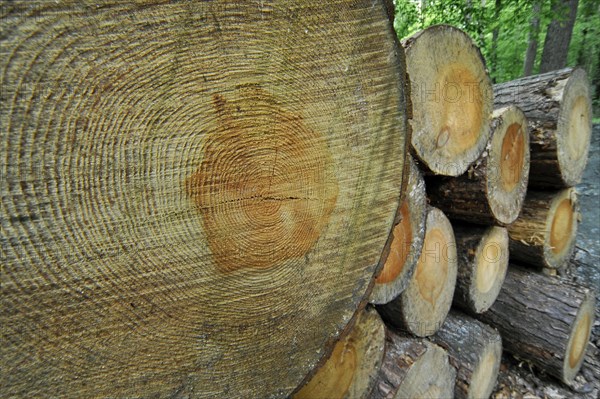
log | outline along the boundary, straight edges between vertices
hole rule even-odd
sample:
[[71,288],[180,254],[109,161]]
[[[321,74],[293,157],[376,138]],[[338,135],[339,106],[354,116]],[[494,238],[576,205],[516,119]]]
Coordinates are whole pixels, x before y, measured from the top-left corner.
[[559,188],[573,186],[580,182],[586,165],[591,136],[592,122],[592,113],[589,84],[585,71],[579,68],[567,68],[525,78],[494,85],[495,107],[501,107],[514,104],[521,108],[526,116],[530,127],[531,162],[530,173],[530,186],[540,188]]
[[534,191],[530,190],[527,195],[519,218],[507,228],[510,240],[509,247],[511,260],[540,268],[558,269],[566,265],[574,250],[579,216],[577,194],[573,187],[556,192]]
[[454,368],[450,365],[447,353],[440,347],[426,340],[400,335],[386,329],[386,349],[382,366],[379,372],[375,387],[370,397],[372,399],[431,399],[452,398],[456,373]]
[[438,25],[425,29],[402,42],[406,53],[407,68],[410,79],[413,116],[411,123],[413,135],[411,139],[412,149],[427,170],[439,175],[458,176],[464,173],[470,164],[476,160],[484,149],[490,137],[489,120],[493,107],[493,96],[491,83],[481,53],[476,45],[469,36],[457,28],[446,25]]
[[474,319],[456,311],[451,311],[441,329],[429,339],[447,351],[451,362],[457,369],[454,397],[460,399],[478,399],[489,398],[496,384],[502,356],[502,340],[498,332],[492,328]]
[[356,310],[368,300],[369,288],[399,205],[407,145],[404,58],[382,1],[280,2],[123,2],[19,1],[2,4],[2,78],[0,121],[2,253],[0,391],[1,397],[287,397],[332,347]]
[[293,399],[311,399],[324,398],[328,399],[347,398],[367,398],[374,387],[378,373],[383,361],[385,341],[385,325],[373,307],[360,312],[353,327],[347,335],[337,342],[330,357],[326,361],[318,370],[315,375],[292,396]]
[[371,293],[370,302],[374,304],[385,304],[396,298],[407,286],[413,274],[422,249],[425,232],[425,222],[427,214],[427,201],[425,189],[425,183],[419,170],[410,156],[407,166],[409,175],[406,191],[406,196],[397,212],[396,218],[398,222],[392,231],[389,252],[386,253],[383,267],[375,279],[375,284]]
[[513,222],[518,216],[527,191],[529,172],[529,139],[527,123],[523,114],[517,107],[512,106],[495,110],[490,124],[492,136],[483,153],[463,175],[453,178],[433,178],[427,181],[427,192],[432,205],[438,207],[452,219],[487,225],[496,224],[505,226]]
[[426,232],[422,250],[418,260],[415,272],[406,290],[391,302],[377,307],[384,320],[397,329],[422,337],[434,334],[441,326],[450,308],[455,288],[457,273],[457,267],[456,244],[451,224],[443,213],[438,209],[429,207],[426,222]]
[[453,227],[455,235],[457,248],[457,263],[458,267],[456,287],[454,297],[454,303],[460,307],[470,312],[480,313],[486,311],[494,302],[502,286],[507,271],[509,258],[509,242],[507,230],[499,226],[483,227],[469,225],[465,226],[454,224]]
[[529,361],[544,371],[567,383],[572,382],[582,365],[594,320],[595,298],[591,290],[558,278],[535,273],[510,265],[504,285],[496,301],[487,312],[477,315],[478,319],[498,329],[502,336],[505,349],[522,359]]

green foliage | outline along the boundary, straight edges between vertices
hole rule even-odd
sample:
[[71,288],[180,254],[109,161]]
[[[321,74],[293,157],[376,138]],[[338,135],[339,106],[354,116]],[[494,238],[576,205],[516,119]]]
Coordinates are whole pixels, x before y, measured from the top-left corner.
[[[568,61],[569,65],[578,65],[582,67],[586,70],[595,89],[595,97],[592,99],[596,115],[600,116],[600,16],[600,1],[596,0],[579,0],[578,13],[569,49]],[[597,119],[594,123],[598,123]]]
[[[404,38],[432,25],[444,23],[456,26],[469,34],[481,49],[493,80],[499,82],[515,79],[522,76],[525,56],[528,44],[534,1],[526,0],[395,0],[396,16],[394,26],[399,37]],[[579,65],[586,69],[594,87],[600,86],[600,1],[596,0],[579,0],[579,7],[569,50],[568,65],[572,66]],[[541,6],[538,45],[534,73],[538,72],[547,27],[553,18],[559,18],[569,14],[565,9],[555,14],[552,9],[550,0],[540,0]],[[494,52],[493,35],[495,29],[498,30],[496,49]],[[600,106],[597,95],[594,101]]]

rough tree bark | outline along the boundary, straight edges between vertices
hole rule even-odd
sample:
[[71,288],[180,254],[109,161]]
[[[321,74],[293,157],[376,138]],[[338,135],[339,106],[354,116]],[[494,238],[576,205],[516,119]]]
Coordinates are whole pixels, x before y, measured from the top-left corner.
[[326,356],[360,304],[368,298],[370,285],[400,201],[406,145],[404,59],[382,1],[168,2],[158,0],[127,2],[21,1],[2,3],[2,41],[0,107],[0,204],[2,269],[0,304],[0,397],[287,397],[322,357]]
[[540,64],[540,73],[543,73],[563,68],[567,65],[568,50],[577,13],[579,0],[552,0],[552,9],[554,16],[548,27]]
[[528,76],[532,75],[535,62],[537,54],[539,35],[540,29],[540,24],[541,2],[537,0],[532,4],[532,15],[530,23],[530,28],[528,36],[528,45],[525,58],[524,65],[524,69],[523,76]]
[[434,335],[428,339],[439,345],[447,351],[451,362],[457,369],[457,375],[454,393],[454,397],[460,399],[476,399],[489,398],[496,383],[502,355],[502,340],[498,332],[492,328],[474,319],[456,311],[451,311],[448,316],[442,328]]
[[386,333],[386,348],[383,363],[370,398],[375,399],[434,399],[451,398],[453,394],[456,372],[454,368],[450,365],[448,356],[445,350],[429,341],[403,335],[399,335],[388,329]]
[[505,349],[522,359],[528,360],[543,370],[567,383],[571,382],[577,374],[583,362],[594,320],[595,300],[594,292],[586,288],[561,279],[531,272],[511,265],[507,274],[504,285],[496,301],[488,311],[478,315],[477,318],[499,330],[502,336]]

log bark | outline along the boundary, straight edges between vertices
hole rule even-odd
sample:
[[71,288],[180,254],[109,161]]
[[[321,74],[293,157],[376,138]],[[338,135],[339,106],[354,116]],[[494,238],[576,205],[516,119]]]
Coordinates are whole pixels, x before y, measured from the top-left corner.
[[483,153],[469,168],[465,174],[454,178],[432,178],[427,181],[427,192],[433,206],[438,207],[451,218],[486,225],[494,224],[505,225],[512,223],[518,216],[526,194],[529,175],[529,138],[526,119],[518,108],[511,106],[495,110],[490,123],[492,136]]
[[492,112],[493,97],[491,83],[480,51],[468,35],[456,28],[445,25],[437,25],[424,30],[403,41],[411,87],[411,97],[413,108],[413,117],[411,123],[413,133],[411,141],[413,150],[424,167],[435,174],[449,176],[457,176],[463,174],[471,163],[479,157],[490,137],[489,118]]
[[591,290],[558,278],[530,272],[511,265],[503,287],[496,301],[488,311],[476,316],[482,321],[498,329],[502,336],[505,349],[522,359],[529,361],[544,371],[560,379],[566,383],[570,383],[578,373],[584,358],[594,320],[595,298]]
[[406,190],[406,196],[396,214],[396,224],[391,234],[391,244],[384,261],[384,266],[375,279],[375,284],[371,293],[370,302],[374,304],[385,304],[396,298],[407,286],[413,275],[422,248],[425,235],[425,222],[427,214],[427,201],[425,189],[425,183],[421,174],[411,157],[406,167],[409,171],[408,184]]
[[386,347],[384,359],[374,389],[371,394],[370,399],[433,399],[452,398],[456,371],[450,364],[447,353],[440,347],[425,340],[396,334],[388,329],[386,333]]
[[458,269],[456,287],[454,297],[454,303],[460,307],[470,312],[480,313],[486,311],[494,302],[502,286],[507,271],[509,258],[509,242],[507,230],[501,227],[481,227],[470,225],[462,225],[454,224],[453,227],[455,235],[457,248],[457,261]]
[[529,183],[531,187],[546,188],[557,188],[573,186],[579,183],[586,165],[591,136],[592,112],[589,85],[585,71],[581,69],[566,68],[561,70],[523,78],[500,84],[494,85],[495,107],[502,107],[514,104],[521,108],[528,120],[530,131],[531,161]]
[[360,311],[353,327],[347,335],[336,343],[331,355],[310,380],[291,397],[295,399],[316,399],[367,398],[374,387],[378,373],[381,367],[383,359],[385,342],[385,325],[373,307]]
[[434,334],[441,326],[451,306],[456,282],[457,270],[456,245],[452,226],[444,214],[438,209],[430,207],[426,221],[426,232],[422,250],[418,260],[415,272],[406,290],[391,302],[377,307],[384,320],[401,331],[407,331],[417,336],[422,337]]
[[451,362],[457,369],[454,397],[460,399],[476,399],[489,398],[496,383],[502,356],[502,340],[499,333],[492,328],[474,319],[456,311],[451,311],[441,329],[429,339],[443,348],[447,351]]
[[517,220],[507,228],[510,240],[509,247],[511,259],[529,265],[540,268],[558,269],[566,265],[574,250],[579,216],[577,194],[573,187],[555,192],[541,191],[529,191],[525,200],[521,214]]
[[278,2],[119,2],[100,0],[92,2],[49,2],[13,1],[2,6],[2,84],[0,108],[2,292],[0,296],[1,352],[0,397],[287,397],[327,353],[358,307],[368,299],[370,285],[399,205],[407,143],[404,58],[382,1]]

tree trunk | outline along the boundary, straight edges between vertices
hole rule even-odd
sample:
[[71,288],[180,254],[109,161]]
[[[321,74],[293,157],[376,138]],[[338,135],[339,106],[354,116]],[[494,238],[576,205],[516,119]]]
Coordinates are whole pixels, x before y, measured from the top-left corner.
[[315,375],[297,392],[291,397],[295,399],[310,399],[325,398],[330,399],[353,398],[358,399],[367,398],[374,387],[378,373],[382,365],[385,343],[385,326],[374,308],[369,308],[360,312],[354,325],[348,334],[337,342],[330,357],[317,370]]
[[517,261],[540,268],[558,269],[566,265],[574,250],[579,216],[576,190],[572,188],[557,192],[529,191],[526,198],[521,214],[517,220],[508,227],[510,255],[511,259]]
[[541,188],[557,188],[573,186],[579,183],[586,165],[592,126],[592,114],[589,84],[585,72],[581,69],[566,68],[562,70],[515,80],[510,82],[494,85],[496,108],[515,104],[522,110],[527,118],[530,129],[531,162],[530,169],[529,186]]
[[540,66],[540,73],[543,73],[563,68],[567,65],[567,59],[569,46],[576,17],[578,5],[578,0],[553,0],[553,4],[552,8],[554,15],[553,19],[548,26]]
[[456,239],[458,272],[454,300],[460,307],[471,312],[480,313],[486,311],[494,302],[503,284],[507,269],[509,257],[509,242],[507,230],[501,227],[481,227],[470,225],[464,225],[454,224],[453,227]]
[[491,85],[480,51],[469,36],[456,28],[445,25],[437,25],[420,32],[404,41],[407,60],[407,67],[410,78],[413,111],[412,128],[412,149],[424,167],[435,174],[450,176],[458,176],[465,172],[469,165],[479,157],[489,138],[489,116],[492,111],[492,95]]
[[459,312],[451,311],[441,329],[429,339],[443,348],[447,351],[451,362],[457,369],[457,373],[454,394],[454,398],[463,399],[474,399],[489,398],[496,383],[502,356],[502,341],[498,332],[492,328]]
[[476,316],[481,320],[498,329],[502,336],[505,349],[522,359],[528,360],[546,372],[568,383],[574,379],[582,364],[594,321],[595,298],[593,291],[561,279],[529,272],[511,265],[507,274],[504,285],[496,301],[488,311]]
[[528,76],[532,75],[535,62],[537,54],[540,25],[541,2],[538,0],[533,3],[532,8],[532,15],[530,23],[530,30],[528,36],[528,47],[527,47],[524,65],[524,71],[523,76]]
[[325,357],[357,308],[368,299],[370,285],[399,204],[406,144],[405,66],[403,57],[382,1],[278,2],[119,2],[99,0],[92,2],[14,1],[2,5],[2,85],[0,107],[2,285],[0,299],[1,350],[0,397],[288,397],[321,357]]
[[400,399],[451,398],[453,393],[456,372],[449,362],[447,353],[440,347],[425,340],[399,335],[388,329],[386,333],[386,348],[383,363],[374,389],[370,397],[372,399]]
[[397,298],[387,304],[377,307],[386,322],[399,329],[421,337],[432,335],[440,328],[450,308],[455,287],[457,271],[456,246],[452,227],[446,216],[438,209],[430,207],[426,221],[426,232],[422,250],[418,260],[415,272],[406,290],[401,293]]
[[500,27],[500,17],[502,5],[500,0],[495,0],[494,9],[494,19],[497,23],[492,32],[492,40],[490,62],[490,69],[492,72],[493,79],[493,83],[497,82],[496,81],[496,77],[498,61],[498,56],[497,58],[498,50],[498,42]]
[[397,212],[396,219],[396,224],[390,236],[391,242],[389,249],[384,256],[384,266],[377,276],[369,301],[374,304],[385,304],[396,298],[407,286],[412,277],[422,248],[425,235],[425,222],[427,214],[427,201],[425,189],[425,183],[421,174],[413,160],[409,157],[407,167],[409,174],[405,198]]
[[492,133],[492,137],[485,150],[464,175],[453,178],[445,178],[433,177],[427,180],[427,192],[433,206],[438,207],[451,218],[484,225],[496,224],[505,225],[512,223],[518,216],[526,193],[529,174],[529,137],[526,118],[516,106],[495,110],[490,124]]

